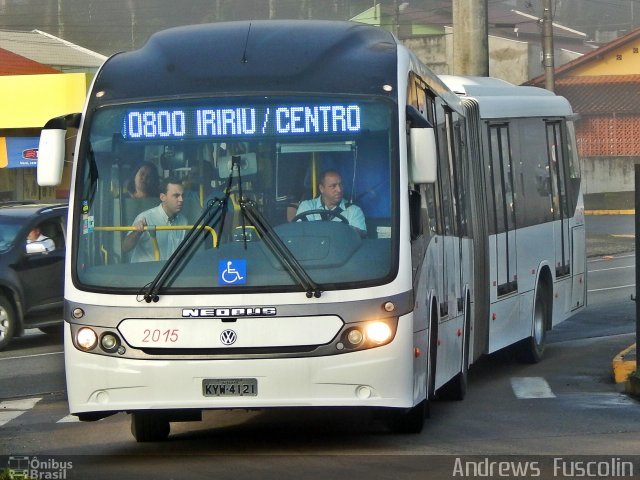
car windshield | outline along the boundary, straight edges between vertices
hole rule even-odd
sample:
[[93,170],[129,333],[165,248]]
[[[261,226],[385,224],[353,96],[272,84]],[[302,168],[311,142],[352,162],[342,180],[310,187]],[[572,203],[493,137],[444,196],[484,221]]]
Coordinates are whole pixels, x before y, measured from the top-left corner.
[[[83,143],[76,188],[76,238],[74,280],[85,288],[139,289],[153,281],[184,238],[197,235],[193,247],[182,253],[162,286],[169,291],[209,289],[230,292],[300,290],[301,276],[325,290],[376,285],[393,278],[396,265],[395,171],[393,161],[392,106],[385,100],[376,101],[353,98],[255,98],[207,99],[120,105],[100,108],[88,121],[89,136]],[[208,206],[212,216],[190,233]]]
[[23,219],[11,217],[0,217],[0,252],[3,252],[9,249],[15,242],[17,234],[24,223]]

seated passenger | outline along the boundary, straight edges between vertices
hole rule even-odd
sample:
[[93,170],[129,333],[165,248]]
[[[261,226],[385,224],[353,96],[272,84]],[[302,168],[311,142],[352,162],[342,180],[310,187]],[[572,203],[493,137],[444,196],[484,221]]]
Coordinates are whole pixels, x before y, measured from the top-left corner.
[[[359,206],[345,202],[343,198],[343,188],[342,179],[339,173],[333,170],[327,170],[320,175],[318,186],[321,194],[316,198],[302,201],[298,207],[296,213],[297,218],[305,217],[309,220],[323,220],[342,221],[337,215],[344,217],[352,227],[356,229],[361,236],[366,235],[366,227],[364,214]],[[319,210],[331,211],[325,214]],[[309,215],[301,215],[308,211]]]
[[160,180],[157,168],[152,162],[145,161],[138,165],[132,176],[127,183],[126,190],[131,198],[157,198],[159,193]]

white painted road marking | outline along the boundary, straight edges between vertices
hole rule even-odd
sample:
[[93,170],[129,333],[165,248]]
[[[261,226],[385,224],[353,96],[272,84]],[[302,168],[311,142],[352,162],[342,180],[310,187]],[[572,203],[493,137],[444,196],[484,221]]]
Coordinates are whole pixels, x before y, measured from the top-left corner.
[[614,287],[601,288],[597,289],[592,289],[588,290],[589,293],[593,292],[606,291],[618,289],[628,288],[635,287],[635,284],[629,284],[631,285],[626,285]]
[[546,380],[541,377],[512,377],[511,382],[512,388],[517,398],[522,399],[553,398],[556,397]]
[[35,398],[30,398],[11,400],[0,402],[0,426],[2,426],[18,417],[35,406],[42,398],[33,397]]
[[25,355],[21,356],[8,357],[4,357],[0,358],[0,361],[11,360],[30,358],[45,356],[55,355],[59,355],[65,353],[62,351],[57,351],[59,352],[54,352],[38,354]]
[[68,415],[64,417],[56,422],[57,423],[75,423],[80,422],[79,418],[76,416],[72,415]]
[[2,426],[26,412],[24,411],[0,411],[0,426]]

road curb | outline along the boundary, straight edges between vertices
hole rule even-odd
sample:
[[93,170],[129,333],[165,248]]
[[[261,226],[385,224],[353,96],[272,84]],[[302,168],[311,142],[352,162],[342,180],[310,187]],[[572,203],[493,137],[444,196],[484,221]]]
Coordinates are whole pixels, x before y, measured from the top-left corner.
[[614,380],[619,389],[634,395],[640,395],[640,382],[637,381],[637,377],[630,378],[630,374],[636,370],[637,363],[636,360],[636,345],[635,343],[622,351],[613,358],[612,365]]

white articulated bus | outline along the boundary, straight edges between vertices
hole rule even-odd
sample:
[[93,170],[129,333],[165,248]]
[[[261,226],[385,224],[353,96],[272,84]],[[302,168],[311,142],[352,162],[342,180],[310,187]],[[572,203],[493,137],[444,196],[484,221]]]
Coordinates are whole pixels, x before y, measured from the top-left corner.
[[[398,431],[420,432],[429,400],[437,397],[459,399],[465,395],[468,366],[481,356],[511,345],[529,362],[541,359],[547,329],[584,306],[584,219],[571,110],[566,100],[539,89],[516,87],[491,79],[437,78],[387,31],[350,22],[266,21],[227,23],[177,28],[155,34],[141,50],[111,56],[96,75],[83,113],[52,119],[42,132],[38,175],[40,184],[58,184],[65,155],[65,139],[77,134],[72,177],[65,292],[65,359],[70,412],[83,420],[95,420],[117,412],[131,412],[133,434],[138,441],[160,440],[168,436],[171,422],[198,419],[206,409],[297,407],[349,407],[381,409]],[[167,192],[141,199],[126,186],[142,162],[178,188],[174,211],[166,211]],[[143,262],[123,246],[130,235],[147,238],[154,254]],[[330,210],[325,204],[324,172],[338,179],[340,209]],[[135,227],[138,214],[152,207],[164,208],[168,222]],[[169,249],[168,234],[183,240]],[[312,211],[301,207],[308,199],[317,203]],[[353,224],[354,211],[365,220]]]

